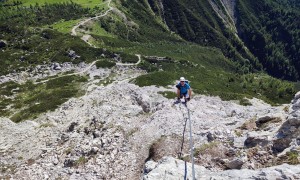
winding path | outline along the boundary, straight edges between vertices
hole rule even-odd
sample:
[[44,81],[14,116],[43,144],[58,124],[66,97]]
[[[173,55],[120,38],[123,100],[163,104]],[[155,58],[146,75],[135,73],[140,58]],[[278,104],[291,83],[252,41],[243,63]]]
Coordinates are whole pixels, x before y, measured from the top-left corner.
[[[83,70],[82,71],[69,74],[66,74],[61,76],[45,79],[47,80],[36,82],[34,82],[34,84],[38,84],[47,82],[47,81],[63,77],[68,76],[77,75],[81,75],[88,71],[89,70],[90,70],[93,65],[95,65],[96,62],[101,60],[96,60],[94,61],[87,67]],[[121,63],[116,63],[116,65],[128,66],[132,66],[137,65],[141,62],[141,56],[140,54],[136,54],[136,55],[139,59],[137,63],[129,63],[125,64]]]
[[106,16],[106,15],[114,8],[110,6],[111,0],[109,0],[108,3],[108,5],[109,9],[103,14],[93,17],[91,17],[80,22],[75,26],[73,27],[71,33],[72,31],[71,35],[76,36],[77,34],[76,30],[79,26],[83,25],[89,21],[95,19]]
[[[91,17],[80,22],[75,26],[72,28],[72,32],[71,35],[76,36],[77,34],[76,30],[79,26],[83,25],[89,21],[95,19],[106,16],[113,8],[110,4],[112,0],[109,0],[108,3],[108,5],[109,9],[103,14],[93,17]],[[116,65],[123,66],[131,66],[138,65],[141,61],[141,55],[137,54],[135,55],[138,56],[139,59],[137,63],[116,63]],[[90,36],[88,35],[84,35],[82,39],[85,42],[89,45],[95,48],[97,48],[97,47],[89,42],[88,41],[89,37],[84,38],[84,36]],[[89,69],[94,65],[96,61],[99,61],[97,60],[93,62],[89,67]],[[85,73],[88,69],[85,69],[87,70],[84,70]],[[80,74],[80,72],[78,73],[74,73],[76,74]],[[73,73],[72,75],[74,75]]]

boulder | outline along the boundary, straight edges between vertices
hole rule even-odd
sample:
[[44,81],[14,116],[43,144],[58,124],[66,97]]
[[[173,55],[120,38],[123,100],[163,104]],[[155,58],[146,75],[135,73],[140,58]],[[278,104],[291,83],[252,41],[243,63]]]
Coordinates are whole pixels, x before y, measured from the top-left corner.
[[265,132],[260,133],[256,132],[250,132],[247,134],[247,138],[244,143],[245,147],[249,148],[254,147],[258,145],[262,146],[266,146],[271,143],[271,135],[269,133]]
[[156,166],[157,164],[158,163],[153,161],[149,160],[151,161],[147,161],[145,165],[144,172],[146,174],[153,170]]
[[6,47],[7,45],[5,41],[1,40],[0,41],[0,49]]
[[287,121],[283,123],[279,130],[278,129],[277,137],[282,138],[288,139],[295,138],[299,137],[300,133],[300,92],[298,92],[295,96],[293,100],[292,99],[291,111],[287,118]]
[[61,70],[61,67],[59,63],[53,63],[53,67],[52,65],[53,69],[54,70]]
[[242,160],[238,159],[234,159],[230,161],[226,163],[225,162],[225,166],[229,169],[241,169],[242,165],[244,164]]
[[234,140],[234,147],[241,148],[243,148],[245,144],[246,139],[248,138],[246,137],[235,137]]
[[[195,169],[195,179],[207,180],[212,179],[218,180],[247,179],[294,179],[299,176],[300,172],[300,165],[294,165],[296,166],[285,164],[281,165],[267,168],[257,169],[259,170],[241,169],[239,170],[235,169],[217,172],[208,170],[202,166],[195,165],[194,169]],[[170,157],[165,157],[161,159],[149,173],[145,173],[142,180],[163,179],[168,179],[172,180],[179,179],[184,179],[186,171],[186,179],[192,179],[192,167],[191,163],[187,163],[187,162]],[[235,167],[239,167],[239,165],[243,163],[239,160],[233,160],[232,163]]]
[[140,95],[137,95],[136,94],[135,99],[138,104],[139,105],[141,106],[144,112],[149,113],[151,111],[150,102],[150,97],[144,94]]
[[62,143],[67,142],[69,139],[69,135],[68,135],[64,133],[61,135],[60,142]]
[[74,122],[72,122],[68,128],[67,132],[73,132],[75,128],[76,125],[77,127],[78,123]]
[[66,159],[64,162],[64,167],[72,167],[76,165],[76,160],[72,158],[70,159]]
[[93,133],[93,138],[97,138],[101,136],[101,132],[98,130],[94,131],[93,132],[92,135]]
[[257,119],[257,121],[255,121],[257,127],[259,128],[269,125],[267,126],[271,125],[276,126],[273,124],[278,123],[282,122],[282,120],[286,118],[285,117],[283,114],[279,113],[273,114],[273,113],[271,114],[267,114],[269,115],[262,116]]
[[212,132],[208,132],[207,135],[207,141],[210,142],[215,140],[216,138],[215,134],[211,133]]
[[78,56],[74,50],[70,50],[68,53],[68,56],[73,59],[80,58],[80,56]]
[[288,148],[292,140],[291,139],[281,138],[279,139],[277,139],[273,141],[273,144],[272,149],[274,153],[279,153],[283,151],[284,149]]
[[95,153],[96,155],[99,150],[99,148],[97,147],[92,147],[90,153],[90,154],[94,155]]
[[54,157],[53,161],[52,161],[54,165],[56,165],[60,162],[59,161],[57,157]]

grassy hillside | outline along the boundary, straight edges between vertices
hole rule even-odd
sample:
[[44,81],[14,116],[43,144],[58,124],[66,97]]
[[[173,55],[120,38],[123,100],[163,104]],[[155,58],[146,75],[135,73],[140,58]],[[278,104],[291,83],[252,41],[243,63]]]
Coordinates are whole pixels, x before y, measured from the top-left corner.
[[[19,122],[30,118],[34,118],[41,113],[56,109],[60,105],[65,102],[70,98],[76,96],[82,95],[83,91],[79,88],[79,84],[87,81],[87,77],[71,76],[66,76],[55,79],[50,80],[45,83],[38,84],[34,84],[30,81],[23,84],[19,84],[12,82],[5,83],[0,85],[1,94],[5,94],[11,98],[6,98],[0,97],[1,100],[0,105],[0,115],[2,116],[6,115],[11,117],[14,122]],[[8,104],[12,106],[9,109],[5,108]]]

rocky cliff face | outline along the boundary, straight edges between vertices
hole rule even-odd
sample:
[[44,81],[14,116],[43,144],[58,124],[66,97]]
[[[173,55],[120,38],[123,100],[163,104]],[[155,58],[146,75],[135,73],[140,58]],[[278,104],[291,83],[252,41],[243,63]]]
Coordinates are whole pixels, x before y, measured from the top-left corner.
[[229,14],[232,19],[236,19],[235,16],[235,12],[236,0],[221,0],[220,2],[223,4]]
[[[137,70],[129,68],[120,70],[114,82],[105,86],[92,79],[87,85],[87,92],[83,97],[71,99],[55,111],[44,114],[34,120],[30,120],[17,124],[12,122],[7,118],[0,118],[0,178],[27,179],[127,179],[175,179],[184,175],[184,161],[187,161],[187,171],[190,178],[189,139],[189,130],[185,123],[187,116],[187,109],[181,104],[174,105],[172,100],[164,98],[159,92],[168,91],[175,91],[174,87],[165,88],[152,86],[146,87],[139,87],[129,82],[132,76],[141,73]],[[282,178],[300,178],[299,165],[288,165],[282,163],[298,164],[299,140],[299,92],[292,103],[289,112],[287,106],[273,107],[257,99],[250,100],[252,106],[242,106],[232,102],[223,101],[219,98],[198,95],[194,96],[188,104],[191,114],[195,153],[196,171],[197,177],[202,179],[263,178],[271,179]],[[285,145],[282,150],[278,149],[280,142]]]
[[235,12],[236,0],[223,0],[217,1],[211,0],[209,1],[214,10],[227,26],[227,27],[236,32],[237,32],[236,25],[235,27],[236,21]]
[[291,105],[289,109],[289,114],[286,121],[282,124],[276,135],[277,139],[275,142],[274,147],[273,149],[278,152],[286,151],[290,150],[295,151],[299,151],[300,139],[300,92],[298,92],[295,96],[295,97],[292,101]]

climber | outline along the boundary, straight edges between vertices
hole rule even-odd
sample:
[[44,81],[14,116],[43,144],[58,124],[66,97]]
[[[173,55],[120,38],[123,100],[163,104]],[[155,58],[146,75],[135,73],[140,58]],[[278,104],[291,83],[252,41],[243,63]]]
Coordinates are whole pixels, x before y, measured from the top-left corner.
[[180,81],[176,86],[177,90],[177,99],[179,102],[181,98],[184,97],[185,101],[186,102],[190,100],[191,96],[191,91],[190,84],[189,86],[187,79],[186,81],[184,77],[182,77],[181,76]]

